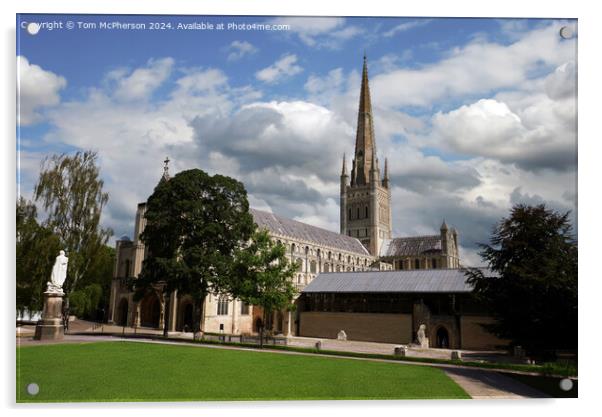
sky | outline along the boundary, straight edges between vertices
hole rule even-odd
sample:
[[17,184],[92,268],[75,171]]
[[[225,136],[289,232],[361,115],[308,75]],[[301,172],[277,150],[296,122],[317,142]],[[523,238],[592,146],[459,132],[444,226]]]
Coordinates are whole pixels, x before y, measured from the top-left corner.
[[[110,197],[102,218],[103,225],[114,230],[114,238],[133,235],[136,205],[151,194],[163,171],[163,160],[169,155],[171,175],[191,167],[235,177],[246,185],[251,206],[335,231],[339,231],[339,178],[343,154],[353,155],[363,53],[367,55],[378,156],[381,161],[388,157],[392,189],[393,236],[437,234],[443,219],[459,231],[460,257],[466,265],[479,265],[478,243],[488,242],[492,227],[517,203],[545,204],[561,212],[571,211],[571,220],[576,223],[577,139],[577,29],[575,20],[502,19],[180,16],[17,15],[18,114],[17,127],[18,188],[21,195],[30,199],[44,156],[93,148],[98,152],[101,174]],[[102,23],[144,23],[145,29],[103,29]],[[42,25],[38,33],[31,36],[25,27],[32,21]],[[570,27],[575,35],[566,40],[559,35],[561,27]],[[266,25],[281,25],[285,30],[259,30]],[[196,30],[177,25],[196,25]]]

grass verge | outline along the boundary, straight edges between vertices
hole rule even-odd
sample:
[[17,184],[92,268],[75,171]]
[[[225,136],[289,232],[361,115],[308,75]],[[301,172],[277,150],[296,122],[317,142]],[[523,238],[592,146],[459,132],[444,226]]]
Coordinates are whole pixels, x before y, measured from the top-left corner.
[[[470,398],[464,391],[441,370],[436,368],[322,357],[221,349],[202,349],[194,346],[123,342],[118,341],[17,347],[17,402],[181,401],[244,400],[417,399],[441,399]],[[39,393],[33,397],[26,392],[29,383],[38,383]]]

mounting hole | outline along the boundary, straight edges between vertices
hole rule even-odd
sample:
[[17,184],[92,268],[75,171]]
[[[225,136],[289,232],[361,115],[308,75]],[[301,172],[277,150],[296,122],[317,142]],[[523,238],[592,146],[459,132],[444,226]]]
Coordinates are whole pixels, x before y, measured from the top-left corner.
[[27,32],[31,35],[35,35],[39,32],[40,28],[41,28],[39,24],[35,22],[31,22],[27,24],[26,28]]
[[572,380],[568,378],[564,378],[559,382],[559,386],[561,390],[566,391],[570,391],[573,387],[573,382]]
[[38,394],[39,392],[39,387],[37,383],[31,383],[27,385],[27,390],[28,394],[34,396]]
[[571,39],[574,35],[574,33],[573,28],[572,28],[568,26],[563,26],[560,30],[560,36],[564,39]]

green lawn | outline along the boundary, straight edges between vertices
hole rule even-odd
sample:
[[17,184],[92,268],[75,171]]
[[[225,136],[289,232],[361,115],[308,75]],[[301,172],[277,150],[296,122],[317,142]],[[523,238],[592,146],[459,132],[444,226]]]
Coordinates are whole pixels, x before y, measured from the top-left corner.
[[[102,342],[92,343],[31,346],[17,348],[17,402],[120,401],[296,400],[355,399],[438,399],[471,398],[442,371],[432,367],[373,362],[360,360],[221,349],[214,348],[129,342]],[[39,393],[34,396],[27,394],[26,386],[33,382],[39,385]]]

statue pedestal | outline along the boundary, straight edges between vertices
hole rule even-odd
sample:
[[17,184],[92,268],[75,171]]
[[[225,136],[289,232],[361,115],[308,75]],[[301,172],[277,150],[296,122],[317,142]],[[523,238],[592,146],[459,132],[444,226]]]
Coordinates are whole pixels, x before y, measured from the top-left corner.
[[37,340],[62,340],[64,335],[64,328],[62,318],[62,307],[64,294],[60,293],[46,292],[44,294],[44,306],[41,320],[37,322],[34,339]]

